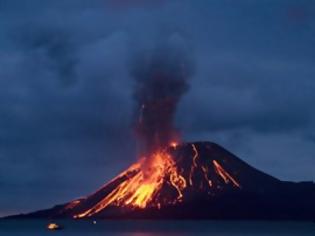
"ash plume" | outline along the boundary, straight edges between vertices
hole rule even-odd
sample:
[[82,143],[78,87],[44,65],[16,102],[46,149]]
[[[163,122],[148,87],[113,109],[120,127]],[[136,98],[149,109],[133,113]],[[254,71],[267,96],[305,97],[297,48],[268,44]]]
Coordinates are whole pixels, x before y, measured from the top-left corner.
[[172,140],[176,139],[177,133],[173,123],[174,118],[178,104],[182,96],[188,91],[189,87],[188,80],[192,73],[192,65],[185,51],[177,48],[165,47],[158,47],[151,52],[141,56],[134,63],[132,69],[132,75],[135,81],[134,97],[136,102],[136,112],[137,116],[136,125],[136,130],[137,136],[140,142],[140,150],[145,154],[151,153],[160,148],[166,147]]

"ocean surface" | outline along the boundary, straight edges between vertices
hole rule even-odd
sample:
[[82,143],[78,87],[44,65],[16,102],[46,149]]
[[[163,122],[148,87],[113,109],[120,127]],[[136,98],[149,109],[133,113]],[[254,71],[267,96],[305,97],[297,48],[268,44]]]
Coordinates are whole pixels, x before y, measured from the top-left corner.
[[68,236],[117,236],[121,235],[140,236],[179,236],[192,235],[235,236],[251,235],[268,236],[315,236],[315,223],[311,222],[281,222],[247,221],[157,221],[149,220],[143,221],[139,220],[135,221],[120,221],[98,220],[94,225],[92,221],[57,221],[58,224],[64,226],[64,230],[54,231],[50,231],[46,229],[48,221],[40,220],[0,220],[0,236],[12,235],[15,236],[43,236],[47,235]]

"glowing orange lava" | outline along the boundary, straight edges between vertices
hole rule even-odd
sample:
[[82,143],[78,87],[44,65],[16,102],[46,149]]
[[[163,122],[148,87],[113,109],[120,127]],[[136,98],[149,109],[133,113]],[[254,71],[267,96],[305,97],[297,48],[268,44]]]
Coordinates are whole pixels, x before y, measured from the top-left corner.
[[216,160],[213,160],[213,163],[216,169],[216,170],[220,176],[224,179],[225,183],[229,183],[230,180],[236,187],[240,188],[240,186],[238,182],[226,171],[224,169]]
[[[200,158],[198,148],[194,143],[191,147],[192,152],[188,159],[178,159],[190,165],[186,169],[171,155],[169,150],[163,149],[157,151],[147,158],[144,157],[130,167],[100,189],[102,189],[113,184],[110,191],[101,199],[88,208],[73,216],[76,218],[81,218],[90,217],[102,211],[109,206],[120,207],[130,209],[139,209],[152,208],[161,209],[161,207],[168,205],[174,205],[184,201],[187,192],[201,191],[205,191],[211,195],[215,194],[216,189],[220,189],[222,184],[231,185],[236,188],[240,188],[238,181],[220,165],[218,161],[213,159],[208,161]],[[68,204],[65,208],[72,209],[80,203],[79,199]],[[175,149],[178,144],[174,145],[169,146]]]
[[170,143],[170,145],[171,147],[176,148],[178,145],[178,143],[174,141]]
[[159,207],[160,203],[154,201],[155,194],[160,190],[165,179],[165,178],[169,178],[172,186],[176,189],[178,196],[174,204],[178,201],[181,201],[183,195],[182,191],[186,186],[186,182],[185,178],[181,176],[176,168],[174,161],[168,153],[164,151],[160,151],[153,154],[150,161],[150,166],[145,165],[145,158],[141,159],[139,162],[133,165],[116,178],[132,171],[136,171],[136,174],[132,176],[122,183],[96,205],[84,212],[75,216],[75,218],[79,218],[91,216],[99,212],[110,205],[121,206],[126,206],[134,208],[146,208],[149,203],[154,207]]

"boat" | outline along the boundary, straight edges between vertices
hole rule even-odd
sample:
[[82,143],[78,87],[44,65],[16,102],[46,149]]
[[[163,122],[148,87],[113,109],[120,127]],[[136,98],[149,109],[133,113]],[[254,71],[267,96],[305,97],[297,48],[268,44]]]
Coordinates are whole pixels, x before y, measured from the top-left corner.
[[50,223],[47,225],[47,229],[49,230],[53,230],[51,231],[56,230],[60,230],[64,228],[56,223]]

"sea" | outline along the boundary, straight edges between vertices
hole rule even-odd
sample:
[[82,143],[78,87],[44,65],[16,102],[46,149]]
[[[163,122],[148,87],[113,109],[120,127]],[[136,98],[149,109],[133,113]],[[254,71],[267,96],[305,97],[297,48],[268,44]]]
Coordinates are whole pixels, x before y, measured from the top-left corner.
[[182,236],[191,235],[196,236],[200,235],[221,236],[244,236],[248,235],[271,236],[315,236],[315,222],[295,222],[277,221],[273,222],[269,221],[208,221],[204,220],[196,221],[170,221],[172,220],[164,221],[145,220],[127,221],[96,220],[96,222],[85,220],[80,221],[58,220],[57,224],[63,226],[63,230],[53,231],[49,231],[46,227],[49,221],[41,220],[0,220],[0,236],[43,236],[47,235],[66,236],[120,236],[124,235],[137,236]]

